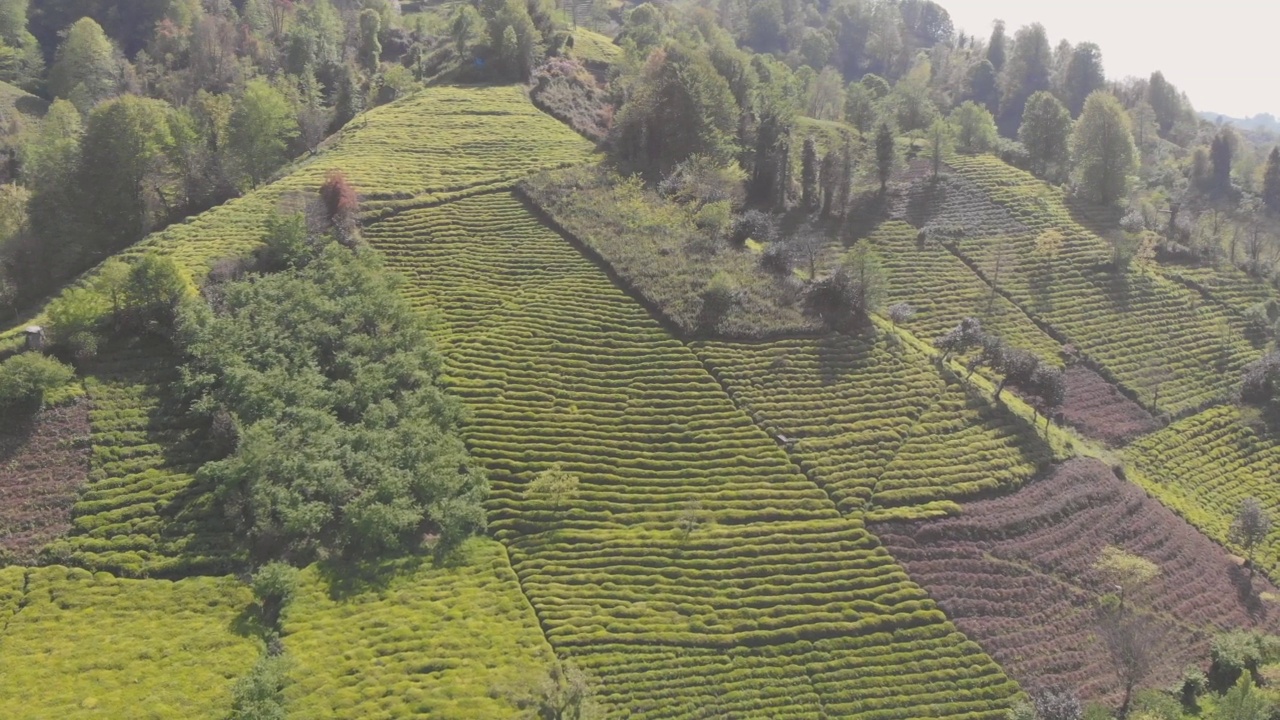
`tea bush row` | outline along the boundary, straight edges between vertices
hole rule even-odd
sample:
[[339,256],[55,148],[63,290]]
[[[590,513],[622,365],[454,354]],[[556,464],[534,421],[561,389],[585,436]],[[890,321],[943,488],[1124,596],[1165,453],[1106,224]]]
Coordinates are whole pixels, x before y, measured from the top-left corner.
[[90,400],[90,470],[88,480],[72,509],[71,533],[47,545],[44,553],[61,561],[129,576],[179,575],[228,571],[235,563],[231,541],[209,488],[197,484],[193,473],[207,457],[198,427],[193,427],[178,399],[171,394],[178,381],[177,358],[162,345],[143,343],[111,350],[94,363],[85,382]]
[[454,720],[520,717],[515,703],[527,696],[543,677],[553,657],[499,542],[476,538],[461,548],[452,560],[436,567],[429,558],[412,558],[382,568],[388,582],[346,588],[315,566],[302,572],[299,587],[282,620],[283,638],[291,665],[287,695],[288,716],[301,720],[427,717]]
[[[985,268],[989,277],[1001,253],[1010,256],[998,285],[1026,312],[1046,323],[1140,397],[1148,407],[1158,402],[1158,409],[1175,414],[1192,411],[1227,396],[1236,382],[1241,368],[1258,354],[1237,328],[1237,323],[1219,305],[1203,302],[1197,294],[1151,270],[1135,268],[1122,273],[1112,272],[1109,244],[1073,220],[1060,192],[991,157],[956,157],[952,163],[964,179],[973,182],[1029,229],[1029,233],[1003,237],[962,238],[952,246],[978,268]],[[1052,253],[1037,249],[1037,240],[1046,230],[1061,233],[1060,247]]]
[[[394,198],[418,198],[417,202],[444,199],[481,188],[508,187],[518,179],[535,171],[588,161],[592,145],[559,122],[535,109],[516,86],[457,87],[439,86],[373,110],[361,116],[312,157],[302,160],[278,181],[152,235],[122,253],[125,258],[153,251],[172,256],[200,278],[211,262],[247,253],[262,243],[266,220],[280,203],[301,192],[312,193],[332,170],[340,170],[374,210],[381,201],[394,204]],[[0,349],[20,343],[22,328],[42,318],[31,318],[0,334]],[[95,274],[92,269],[79,283]]]

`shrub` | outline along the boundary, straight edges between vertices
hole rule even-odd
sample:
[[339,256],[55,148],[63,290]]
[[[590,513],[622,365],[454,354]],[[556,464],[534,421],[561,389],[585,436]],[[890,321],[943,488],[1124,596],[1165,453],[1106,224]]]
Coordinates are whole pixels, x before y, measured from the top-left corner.
[[713,325],[729,311],[737,301],[739,289],[731,276],[724,272],[717,272],[709,280],[702,291],[701,295],[704,324]]
[[731,241],[736,244],[742,244],[748,239],[753,239],[762,243],[770,243],[777,238],[778,229],[776,218],[770,214],[757,210],[748,210],[737,217],[734,223]]
[[335,224],[340,224],[353,218],[359,210],[358,194],[344,173],[338,170],[330,170],[319,190],[320,195],[330,221]]
[[264,620],[269,627],[277,626],[280,611],[288,604],[297,590],[298,582],[298,569],[283,562],[271,562],[259,568],[252,577],[252,589],[262,606]]
[[93,290],[86,288],[69,288],[50,304],[47,310],[49,335],[52,342],[68,348],[79,358],[87,359],[96,355],[98,332],[111,310],[108,298]]
[[9,358],[0,363],[0,408],[34,411],[42,408],[46,392],[70,383],[76,377],[73,369],[53,358],[34,352],[27,352]]
[[260,659],[249,674],[237,681],[232,692],[232,711],[230,716],[232,720],[284,720],[285,715],[283,690],[287,680],[288,661],[285,656],[278,655],[274,656],[268,655]]
[[782,276],[790,275],[794,267],[794,256],[788,244],[781,242],[771,242],[762,254],[760,262],[763,269],[770,273]]

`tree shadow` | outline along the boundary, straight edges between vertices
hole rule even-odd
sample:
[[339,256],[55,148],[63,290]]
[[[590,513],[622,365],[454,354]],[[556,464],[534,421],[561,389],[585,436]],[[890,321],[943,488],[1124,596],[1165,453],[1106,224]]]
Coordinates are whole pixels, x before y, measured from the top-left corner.
[[347,557],[332,558],[318,564],[317,568],[321,578],[327,587],[329,599],[336,601],[342,601],[366,593],[386,590],[397,577],[410,574],[426,566],[441,568],[456,567],[465,564],[465,558],[458,552],[428,552],[409,555],[393,559],[373,561]]
[[1262,600],[1260,591],[1254,584],[1254,573],[1240,565],[1233,563],[1228,570],[1228,577],[1237,594],[1237,599],[1252,619],[1257,620],[1264,620],[1267,616],[1266,603]]
[[905,208],[905,221],[916,228],[921,228],[929,224],[946,201],[948,196],[948,185],[946,181],[939,179],[929,179],[915,184],[908,193]]
[[[198,571],[225,573],[244,569],[246,554],[233,533],[214,496],[214,486],[195,480],[195,474],[203,463],[217,459],[210,437],[210,422],[190,412],[191,398],[184,396],[179,371],[181,358],[169,340],[152,335],[109,342],[97,359],[86,364],[83,375],[104,383],[141,385],[145,389],[140,396],[148,409],[142,424],[146,444],[157,446],[160,459],[158,470],[191,476],[190,482],[154,507],[160,524],[155,534],[163,554],[165,546],[176,548],[179,555],[198,560]],[[187,567],[175,573],[188,574],[194,569]]]

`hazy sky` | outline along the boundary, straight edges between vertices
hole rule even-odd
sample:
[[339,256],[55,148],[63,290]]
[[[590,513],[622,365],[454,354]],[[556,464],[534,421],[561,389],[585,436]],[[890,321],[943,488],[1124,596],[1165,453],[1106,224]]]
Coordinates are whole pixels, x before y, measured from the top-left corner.
[[1005,19],[1010,36],[1021,25],[1041,21],[1055,46],[1062,37],[1074,43],[1088,40],[1101,46],[1107,77],[1148,76],[1155,70],[1162,70],[1166,78],[1189,96],[1195,108],[1240,117],[1266,112],[1280,117],[1280,4],[1275,0],[1171,0],[935,0],[949,11],[958,30],[989,36],[992,19]]

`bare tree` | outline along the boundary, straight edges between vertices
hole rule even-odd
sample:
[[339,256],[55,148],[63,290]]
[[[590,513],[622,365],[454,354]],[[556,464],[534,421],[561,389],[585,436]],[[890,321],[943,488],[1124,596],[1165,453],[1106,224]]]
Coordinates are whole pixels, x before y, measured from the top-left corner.
[[1125,612],[1121,609],[1110,610],[1104,609],[1098,628],[1101,639],[1113,662],[1123,693],[1119,714],[1120,719],[1127,717],[1135,689],[1148,678],[1159,662],[1162,633],[1160,625],[1144,614]]
[[1265,541],[1271,529],[1271,519],[1268,513],[1257,498],[1249,497],[1242,501],[1236,513],[1230,528],[1230,540],[1244,547],[1251,575],[1254,568],[1254,553],[1257,547]]

